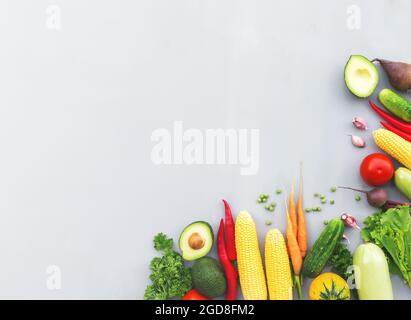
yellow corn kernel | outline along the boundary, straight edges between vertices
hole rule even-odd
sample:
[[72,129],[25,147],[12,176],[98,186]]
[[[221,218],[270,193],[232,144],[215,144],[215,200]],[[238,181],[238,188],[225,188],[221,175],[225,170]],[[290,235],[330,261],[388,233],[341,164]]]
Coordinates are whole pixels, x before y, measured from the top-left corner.
[[287,249],[283,235],[278,229],[272,229],[267,232],[265,242],[265,262],[269,300],[293,300],[293,290],[290,265]]
[[235,239],[237,255],[237,260],[240,282],[244,299],[249,300],[267,300],[267,289],[266,282],[261,255],[260,253],[256,228],[255,224],[250,214],[246,211],[241,211],[237,217],[235,225]]
[[384,129],[378,129],[373,132],[374,141],[382,150],[386,152],[405,166],[409,169],[411,169],[411,143],[394,133],[388,130]]

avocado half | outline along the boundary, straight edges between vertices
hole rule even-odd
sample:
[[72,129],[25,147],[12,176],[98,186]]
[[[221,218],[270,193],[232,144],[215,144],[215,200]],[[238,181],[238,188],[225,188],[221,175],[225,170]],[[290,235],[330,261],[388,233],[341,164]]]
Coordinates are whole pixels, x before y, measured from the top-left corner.
[[211,226],[206,222],[202,221],[198,221],[192,223],[186,227],[185,227],[180,236],[179,241],[179,246],[182,253],[183,259],[190,261],[198,259],[207,255],[210,251],[213,245],[214,235]]
[[362,98],[366,98],[371,96],[379,82],[379,78],[378,71],[375,65],[369,60],[365,57],[360,55],[352,55],[349,59],[345,66],[344,75],[345,82],[347,86],[351,93],[358,97]]

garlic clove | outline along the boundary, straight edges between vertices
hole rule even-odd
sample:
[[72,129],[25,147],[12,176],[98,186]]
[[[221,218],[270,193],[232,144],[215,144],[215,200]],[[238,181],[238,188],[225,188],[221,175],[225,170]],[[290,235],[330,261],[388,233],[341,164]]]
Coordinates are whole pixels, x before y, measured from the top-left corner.
[[368,129],[366,121],[363,118],[359,117],[354,117],[352,121],[353,125],[358,129],[361,130],[366,130]]
[[351,141],[353,145],[359,148],[364,148],[366,145],[365,141],[360,137],[355,135],[351,135]]
[[356,219],[353,215],[347,213],[343,213],[341,216],[341,220],[343,221],[346,226],[348,226],[352,228],[359,229],[359,230],[361,229],[358,225]]
[[348,243],[349,245],[350,243],[350,241],[347,235],[345,234],[343,234],[342,239],[346,240]]

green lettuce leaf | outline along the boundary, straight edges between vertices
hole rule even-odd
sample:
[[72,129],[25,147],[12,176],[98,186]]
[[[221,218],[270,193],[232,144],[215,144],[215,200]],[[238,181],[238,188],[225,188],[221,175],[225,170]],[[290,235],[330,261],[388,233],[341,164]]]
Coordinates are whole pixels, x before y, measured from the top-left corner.
[[411,227],[410,206],[400,206],[402,207],[388,209],[387,211],[380,211],[368,217],[364,221],[366,227],[362,229],[361,234],[365,241],[374,243],[383,249],[387,256],[391,272],[401,275],[405,282],[411,287]]

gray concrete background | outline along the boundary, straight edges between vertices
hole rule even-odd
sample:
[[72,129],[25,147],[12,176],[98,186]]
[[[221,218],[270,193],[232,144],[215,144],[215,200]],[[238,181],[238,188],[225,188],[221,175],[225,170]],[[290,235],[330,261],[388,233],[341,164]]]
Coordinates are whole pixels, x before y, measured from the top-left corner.
[[[376,150],[369,133],[364,134],[369,147],[362,150],[354,149],[345,133],[357,133],[350,123],[353,116],[363,116],[372,128],[378,127],[378,120],[364,102],[348,94],[343,81],[343,67],[350,54],[360,53],[371,58],[378,57],[411,62],[411,44],[409,40],[411,2],[407,1],[320,1],[233,1],[159,0],[151,1],[9,0],[0,2],[0,88],[0,148],[2,152],[0,159],[0,298],[141,299],[148,281],[148,265],[153,256],[152,237],[158,232],[164,232],[177,239],[184,225],[196,220],[208,220],[215,228],[224,211],[220,199],[224,197],[232,204],[233,210],[248,209],[255,217],[261,241],[268,227],[263,224],[269,215],[254,201],[260,192],[272,193],[279,185],[288,187],[292,176],[297,178],[299,160],[304,162],[306,206],[314,205],[313,191],[327,193],[331,185],[365,187],[358,174],[359,163],[365,155]],[[236,166],[155,166],[151,161],[151,133],[158,128],[171,128],[175,120],[183,120],[185,128],[258,128],[261,136],[260,169],[257,175],[241,176]],[[352,193],[339,191],[333,197],[337,203],[320,213],[307,215],[311,243],[315,240],[325,219],[337,216],[344,211],[353,213],[360,221],[374,211],[364,201],[356,202]],[[47,7],[54,4],[60,6],[62,28],[54,31],[46,27]],[[47,290],[47,268],[56,264],[61,270],[61,290]],[[358,31],[347,27],[347,7],[357,5],[361,10],[361,26]],[[411,299],[411,292],[397,277],[393,277],[396,299]],[[273,226],[285,230],[284,208],[279,204],[273,218]],[[352,250],[361,241],[357,231],[348,229]],[[391,186],[391,199],[403,199]],[[380,89],[387,85],[385,76],[381,73]]]

